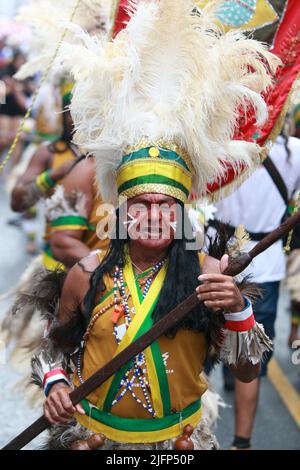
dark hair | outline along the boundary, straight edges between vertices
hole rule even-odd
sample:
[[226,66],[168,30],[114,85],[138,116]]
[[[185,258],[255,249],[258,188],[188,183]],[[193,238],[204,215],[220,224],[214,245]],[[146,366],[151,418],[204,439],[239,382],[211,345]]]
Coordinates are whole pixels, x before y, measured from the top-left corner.
[[[174,239],[169,249],[168,258],[169,262],[166,277],[156,306],[152,314],[155,323],[163,317],[177,305],[193,293],[199,283],[198,278],[201,272],[199,263],[198,252],[186,249],[186,243],[191,241],[189,234],[185,234],[182,226],[182,233],[183,235],[181,239]],[[103,277],[105,273],[113,274],[113,271],[116,265],[124,267],[124,247],[128,240],[120,239],[118,232],[119,222],[119,211],[117,211],[116,216],[117,233],[115,239],[111,240],[110,248],[104,260],[96,269],[93,273],[90,279],[90,288],[84,299],[84,315],[88,325],[94,307],[97,293],[104,291]],[[221,327],[223,323],[221,316],[215,315],[203,305],[199,303],[199,306],[192,310],[185,319],[168,332],[168,336],[174,337],[179,329],[186,329],[203,332],[206,336],[207,346],[217,342],[217,338]],[[188,232],[192,232],[187,213],[183,210],[182,225],[185,224],[185,230],[188,226]]]
[[25,59],[26,56],[25,55],[20,49],[14,49],[13,52],[12,60],[11,62],[12,68],[16,73],[17,71],[17,69],[15,67],[16,61],[17,61],[19,57],[23,57]]
[[[66,149],[70,148],[72,141],[72,136],[69,131],[68,128],[66,121],[65,110],[62,114],[62,133],[58,139],[53,142],[49,145],[49,150],[54,153],[63,153],[67,150]],[[65,143],[65,147],[63,148],[58,147],[57,143],[59,143],[63,141]]]
[[[70,113],[70,111],[68,107],[65,107],[63,113],[62,112],[63,119],[62,117],[63,125],[62,140],[63,140],[69,144],[72,142],[73,135],[72,135],[73,133],[69,131],[67,124],[66,114],[67,112]],[[74,130],[74,125],[73,128]]]

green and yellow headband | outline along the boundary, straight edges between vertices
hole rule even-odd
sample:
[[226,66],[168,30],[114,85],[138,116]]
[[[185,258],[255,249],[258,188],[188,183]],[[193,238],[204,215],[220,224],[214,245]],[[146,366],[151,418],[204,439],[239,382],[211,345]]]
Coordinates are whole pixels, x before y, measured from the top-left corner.
[[70,82],[70,81],[65,80],[61,83],[60,87],[60,91],[62,98],[63,107],[65,107],[70,104],[72,97],[72,91],[74,86],[74,82]]
[[145,141],[142,146],[132,147],[127,148],[117,171],[117,184],[119,197],[124,197],[129,198],[146,193],[157,193],[171,196],[183,202],[186,202],[192,187],[193,168],[188,154],[182,149],[174,143],[159,141],[155,145],[151,145]]

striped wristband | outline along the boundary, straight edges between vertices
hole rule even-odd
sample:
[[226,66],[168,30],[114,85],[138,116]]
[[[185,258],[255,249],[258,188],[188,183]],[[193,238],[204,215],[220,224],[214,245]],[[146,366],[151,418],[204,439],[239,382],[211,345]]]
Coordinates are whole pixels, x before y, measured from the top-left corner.
[[49,393],[51,388],[55,383],[62,382],[67,383],[65,384],[70,385],[70,381],[68,376],[66,372],[62,369],[57,368],[52,370],[48,372],[44,375],[43,383],[43,387],[45,395],[48,396]]
[[70,230],[89,230],[89,227],[87,218],[79,215],[64,215],[66,216],[61,216],[56,218],[51,221],[51,234],[57,232],[57,231]]
[[226,321],[224,327],[226,329],[233,331],[242,332],[251,330],[255,324],[255,318],[253,314],[252,304],[248,298],[244,297],[246,304],[245,308],[241,312],[231,313],[225,313],[224,316]]
[[46,193],[55,186],[56,182],[50,177],[48,169],[47,171],[45,171],[39,175],[37,177],[35,181],[36,186],[44,193]]

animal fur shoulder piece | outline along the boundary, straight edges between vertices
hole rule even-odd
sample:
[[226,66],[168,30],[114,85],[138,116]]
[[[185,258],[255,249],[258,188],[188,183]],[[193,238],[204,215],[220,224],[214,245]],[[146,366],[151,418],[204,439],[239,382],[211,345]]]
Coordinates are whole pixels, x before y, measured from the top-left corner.
[[79,215],[85,217],[87,216],[86,203],[86,198],[84,194],[75,192],[67,196],[65,193],[63,185],[57,185],[54,194],[46,200],[45,205],[45,212],[47,215],[47,220],[50,222],[62,216]]
[[182,147],[190,156],[194,172],[194,189],[199,196],[205,193],[207,183],[217,180],[225,173],[224,161],[234,163],[237,170],[241,163],[253,166],[260,149],[255,143],[232,139],[240,116],[253,109],[259,127],[267,118],[267,107],[261,95],[272,84],[272,77],[280,61],[260,43],[248,38],[238,31],[222,32],[213,21],[215,8],[220,2],[211,2],[200,14],[195,11],[193,2],[186,0],[171,0],[151,1],[140,0],[135,7],[135,11],[126,29],[120,32],[112,42],[90,36],[82,31],[79,35],[80,44],[64,44],[59,59],[73,75],[75,80],[71,110],[76,130],[75,141],[82,151],[95,155],[99,185],[105,200],[111,200],[112,188],[116,188],[116,170],[128,146],[139,146],[145,139],[154,145],[159,140],[171,141]]
[[235,365],[238,363],[244,363],[248,361],[254,365],[260,363],[263,359],[265,352],[273,350],[273,343],[265,333],[263,325],[256,322],[254,326],[250,331],[240,332],[232,331],[223,329],[223,338],[220,351],[220,359],[228,365]]
[[43,383],[44,375],[52,370],[59,368],[67,371],[71,371],[69,364],[69,359],[67,355],[63,353],[61,349],[55,345],[53,341],[46,337],[41,343],[39,349],[33,357],[31,361],[32,369],[32,383],[36,385],[41,388],[43,387]]

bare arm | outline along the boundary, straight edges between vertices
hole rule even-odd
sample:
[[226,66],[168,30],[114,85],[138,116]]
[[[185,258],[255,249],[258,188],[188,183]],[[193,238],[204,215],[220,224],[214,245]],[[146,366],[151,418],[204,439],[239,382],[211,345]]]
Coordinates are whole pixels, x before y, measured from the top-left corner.
[[[42,192],[36,185],[35,181],[38,175],[50,168],[52,161],[53,155],[48,146],[42,145],[33,156],[29,165],[25,173],[21,176],[12,192],[11,199],[11,209],[17,212],[23,212],[30,208],[40,199],[48,195]],[[49,175],[56,184],[70,169],[74,162],[71,160],[66,162],[57,168],[49,171]]]
[[249,362],[248,362],[241,364],[236,365],[238,366],[230,365],[229,368],[235,377],[242,382],[247,383],[251,382],[259,376],[260,372],[260,363],[254,365]]
[[[228,264],[228,257],[226,254],[220,261],[209,256],[206,256],[203,267],[203,277],[200,276],[200,280],[204,283],[197,288],[198,298],[204,302],[206,306],[214,310],[218,314],[222,308],[228,309],[232,312],[240,312],[245,306],[244,300],[234,280],[231,276],[226,276],[221,274],[226,268]],[[242,382],[250,382],[258,376],[260,371],[260,364],[253,365],[252,363],[248,362],[239,363],[235,366],[230,366],[230,369],[235,376],[237,378]]]
[[91,273],[84,270],[80,265],[76,264],[68,273],[64,284],[60,301],[59,309],[58,314],[58,322],[62,324],[70,320],[75,314],[81,306],[86,293],[89,289],[89,281]]
[[[56,259],[60,261],[68,268],[72,267],[75,263],[90,253],[89,248],[84,244],[83,239],[85,234],[85,230],[61,230],[53,233],[50,238],[50,243],[53,254]],[[66,178],[63,185],[64,187],[64,193],[66,197],[71,196],[74,192],[83,194],[85,200],[85,211],[88,216],[92,210],[93,198],[92,186],[94,179],[94,161],[87,159],[78,163]]]
[[[96,257],[92,260],[83,261],[84,269],[80,265],[75,265],[69,272],[65,281],[62,293],[58,315],[58,322],[63,324],[71,320],[76,311],[81,307],[85,295],[89,288],[89,281],[92,269],[98,264],[98,258]],[[72,388],[64,383],[58,382],[51,387],[49,394],[44,403],[44,410],[45,416],[51,424],[60,423],[67,423],[76,411],[81,414],[85,414],[80,404],[73,406],[68,394],[72,391]]]
[[84,231],[80,230],[64,230],[53,234],[50,239],[50,243],[53,254],[56,259],[61,262],[69,269],[77,262],[84,257],[88,256],[91,250],[81,241],[84,235]]
[[35,184],[35,180],[38,175],[49,168],[52,157],[52,154],[47,146],[41,146],[33,156],[25,173],[20,177],[11,194],[11,209],[17,212],[23,212],[33,206],[43,195],[38,189]]

